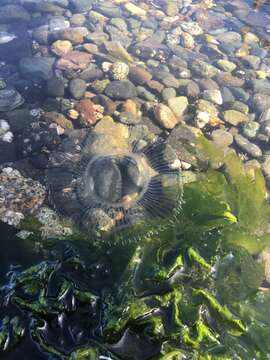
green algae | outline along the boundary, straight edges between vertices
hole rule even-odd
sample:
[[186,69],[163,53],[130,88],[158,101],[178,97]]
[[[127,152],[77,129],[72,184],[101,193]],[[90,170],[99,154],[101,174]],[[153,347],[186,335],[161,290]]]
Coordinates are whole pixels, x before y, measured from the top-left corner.
[[[157,226],[155,232],[153,223],[145,229],[145,236],[141,236],[139,242],[129,244],[127,251],[118,244],[110,248],[110,260],[113,280],[105,292],[99,293],[92,289],[91,280],[86,284],[75,283],[73,279],[82,278],[89,272],[80,256],[51,261],[45,261],[26,270],[17,272],[9,286],[8,295],[16,305],[34,318],[30,329],[34,341],[47,353],[66,360],[81,359],[97,359],[101,356],[108,356],[112,359],[124,360],[117,350],[123,346],[130,354],[131,359],[137,360],[139,356],[125,339],[127,330],[143,337],[146,356],[141,359],[163,360],[186,359],[216,360],[241,359],[266,359],[270,351],[270,325],[269,318],[270,298],[269,291],[261,292],[260,287],[264,279],[264,272],[261,264],[257,262],[256,256],[269,242],[268,218],[270,209],[265,197],[266,189],[262,174],[256,169],[253,174],[247,172],[241,161],[232,153],[225,154],[203,137],[198,140],[205,160],[213,164],[223,164],[222,171],[208,170],[199,174],[198,180],[184,185],[183,200],[172,218],[173,226],[163,227]],[[89,315],[90,308],[97,317],[89,318],[88,327],[100,328],[97,334],[85,344],[68,351],[46,341],[40,332],[39,325],[45,319],[57,317],[61,313],[72,314],[77,311],[83,319]],[[102,257],[107,245],[102,243],[91,247],[89,261]],[[67,268],[71,269],[67,278],[60,276],[53,297],[48,291],[52,279]],[[72,294],[77,307],[67,307],[65,300],[68,294]],[[80,239],[75,239],[75,243],[79,244]],[[154,344],[156,350],[151,353]]]

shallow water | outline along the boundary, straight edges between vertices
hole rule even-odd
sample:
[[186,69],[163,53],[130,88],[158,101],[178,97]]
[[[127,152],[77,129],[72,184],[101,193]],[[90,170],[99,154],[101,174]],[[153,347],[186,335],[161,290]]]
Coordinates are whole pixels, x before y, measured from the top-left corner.
[[267,359],[270,353],[270,315],[269,311],[270,263],[269,197],[270,175],[270,1],[176,0],[99,1],[71,0],[1,0],[0,5],[0,226],[0,359],[8,359],[121,360],[228,359]]

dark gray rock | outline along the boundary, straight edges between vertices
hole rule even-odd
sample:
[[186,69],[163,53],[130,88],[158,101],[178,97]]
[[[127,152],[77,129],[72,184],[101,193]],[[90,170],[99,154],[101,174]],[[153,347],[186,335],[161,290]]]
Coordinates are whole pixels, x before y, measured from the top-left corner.
[[84,70],[79,74],[79,78],[88,82],[90,82],[96,80],[102,79],[104,76],[103,72],[98,68],[91,65],[90,67]]
[[120,17],[120,18],[122,17],[122,13],[121,8],[110,3],[99,3],[93,7],[93,8],[102,14],[110,18]]
[[22,58],[19,63],[19,68],[22,75],[22,76],[26,78],[34,81],[47,80],[53,77],[53,67],[55,60],[54,58],[50,57],[25,57],[27,58]]
[[46,82],[46,85],[45,90],[47,95],[51,97],[63,97],[65,92],[65,85],[63,80],[59,78],[55,77],[53,77]]
[[266,110],[270,107],[270,96],[266,94],[256,93],[252,98],[252,105],[255,111],[256,111],[260,113]]
[[81,99],[84,95],[87,88],[87,84],[84,80],[77,78],[76,79],[72,79],[69,84],[69,91],[72,97],[76,99]]
[[94,1],[88,0],[70,0],[70,2],[71,10],[75,12],[75,13],[79,13],[84,12],[91,10],[93,2]]
[[127,80],[122,80],[124,81],[113,81],[109,84],[105,90],[105,94],[114,100],[124,100],[130,98],[134,98],[137,94],[136,88],[131,82]]
[[11,111],[6,114],[8,123],[9,123],[11,130],[14,134],[16,134],[20,133],[32,123],[37,119],[31,115],[29,110],[25,109],[17,109],[12,111]]
[[243,136],[239,134],[235,135],[234,139],[237,145],[248,154],[253,157],[258,158],[262,156],[262,152],[260,148],[255,144],[252,143]]
[[257,92],[263,94],[270,95],[270,82],[267,80],[253,80],[253,86],[254,92]]
[[1,6],[0,9],[0,23],[4,23],[21,22],[27,22],[31,19],[30,15],[27,10],[25,10],[23,6],[18,5],[14,5],[10,4],[10,5]]
[[11,87],[7,87],[5,88],[0,90],[0,112],[4,112],[13,110],[20,106],[24,103],[24,99],[23,98],[17,90]]
[[19,159],[15,142],[9,143],[1,141],[0,142],[0,164],[6,163],[9,162],[14,162]]

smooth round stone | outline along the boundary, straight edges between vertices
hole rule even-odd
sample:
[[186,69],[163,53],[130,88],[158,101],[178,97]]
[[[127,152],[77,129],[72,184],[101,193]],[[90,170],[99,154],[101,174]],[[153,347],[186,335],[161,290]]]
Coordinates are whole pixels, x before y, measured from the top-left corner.
[[269,108],[263,111],[259,118],[259,122],[263,123],[267,121],[270,121],[270,106]]
[[90,64],[90,66],[81,72],[79,74],[79,78],[86,81],[87,82],[93,82],[93,81],[102,79],[104,76],[103,72],[98,68],[95,66],[91,66],[94,64]]
[[99,3],[96,8],[96,11],[99,12],[105,16],[111,18],[121,18],[122,16],[122,12],[120,7],[118,6],[113,5],[108,3],[102,4],[103,3]]
[[270,81],[268,80],[253,80],[253,86],[254,92],[262,93],[263,94],[270,95]]
[[244,65],[248,66],[248,67],[253,69],[256,70],[259,68],[261,60],[260,58],[254,55],[246,55],[248,56],[244,57],[242,61]]
[[163,104],[158,104],[154,109],[154,114],[157,121],[162,127],[168,129],[172,129],[176,126],[177,122],[177,119],[175,115],[171,109],[167,106]]
[[246,104],[242,102],[238,101],[235,101],[230,104],[230,108],[233,110],[240,111],[242,113],[247,115],[249,112],[249,106]]
[[156,101],[156,96],[152,93],[142,86],[139,86],[135,89],[137,89],[137,95],[142,98],[146,100],[147,101],[152,101],[152,102]]
[[236,135],[235,135],[234,139],[238,146],[242,149],[248,154],[253,157],[257,158],[262,156],[262,152],[260,148],[255,144],[252,143],[243,136],[239,134],[238,134]]
[[250,54],[255,56],[259,58],[259,59],[263,59],[267,57],[268,53],[269,52],[265,49],[260,47],[260,46],[257,45],[255,46],[251,49]]
[[65,92],[65,85],[63,80],[59,78],[55,77],[53,77],[47,81],[45,89],[47,95],[53,97],[63,97]]
[[81,99],[84,95],[87,88],[87,84],[84,80],[77,78],[76,79],[72,79],[69,84],[69,90],[72,97],[76,99]]
[[0,6],[0,23],[8,23],[6,24],[17,22],[29,22],[31,18],[31,17],[28,11],[23,7],[19,5],[14,5],[10,4],[8,5]]
[[214,118],[218,116],[218,111],[214,104],[206,100],[200,99],[197,104],[197,108],[199,111],[208,113],[211,117],[215,117]]
[[232,134],[222,129],[216,129],[218,130],[214,130],[211,135],[212,139],[217,146],[222,147],[226,147],[230,146],[233,142],[233,138]]
[[148,82],[152,79],[152,74],[148,71],[142,67],[136,66],[135,67],[131,67],[129,73],[129,77],[134,84],[139,85],[143,85]]
[[176,89],[179,87],[179,83],[178,79],[177,79],[172,75],[168,74],[170,75],[168,75],[161,79],[161,82],[167,87],[177,88]]
[[219,68],[225,72],[231,72],[237,68],[236,64],[228,60],[222,59],[221,59],[217,61],[217,65]]
[[121,31],[127,31],[127,25],[124,19],[120,18],[112,18],[110,22],[110,23],[116,27]]
[[221,92],[219,91],[221,90],[214,89],[212,90],[205,90],[203,93],[203,98],[206,100],[210,101],[215,104],[220,105],[222,105],[223,101]]
[[249,100],[250,94],[241,88],[235,87],[230,87],[230,89],[235,98],[240,101],[247,102]]
[[200,93],[200,89],[198,85],[195,81],[191,80],[187,85],[185,89],[185,94],[189,99],[189,97],[194,98],[198,97]]
[[199,81],[199,85],[202,91],[205,90],[210,90],[219,89],[219,84],[218,86],[217,82],[212,79],[200,79]]
[[238,111],[234,110],[226,110],[223,115],[224,116],[224,120],[228,123],[234,126],[236,126],[241,123],[249,121],[249,120],[248,116]]
[[240,34],[236,32],[229,31],[224,33],[223,33],[218,36],[217,39],[219,42],[233,47],[235,48],[240,47],[242,42],[242,38]]
[[70,0],[70,4],[71,8],[72,11],[80,13],[85,12],[91,10],[93,1],[88,0]]
[[25,57],[27,58],[22,58],[19,63],[19,68],[22,75],[22,76],[26,78],[34,81],[37,80],[37,81],[42,80],[47,80],[53,77],[53,67],[55,60],[54,58],[50,57]]
[[[265,175],[265,176],[270,177],[270,155],[266,155],[268,156],[265,156],[264,162],[262,164],[262,170]],[[270,277],[269,278],[270,280]]]
[[191,67],[194,72],[198,75],[207,78],[211,78],[215,76],[221,71],[214,66],[203,61],[196,59],[191,63]]
[[245,43],[250,44],[258,43],[260,39],[259,40],[258,36],[253,33],[249,32],[243,35],[245,36],[243,38]]
[[250,139],[255,138],[259,130],[260,126],[260,124],[254,121],[249,121],[243,125],[243,135],[248,138]]
[[170,98],[167,100],[167,104],[169,107],[177,117],[181,117],[185,112],[188,106],[188,101],[187,97],[181,96],[179,97]]
[[20,133],[32,123],[36,121],[35,117],[33,117],[28,109],[18,109],[11,111],[10,111],[6,114],[8,123],[9,123],[12,132],[16,134]]
[[219,73],[216,79],[218,83],[222,86],[240,87],[241,87],[244,85],[245,81],[244,79],[241,79],[232,75],[230,72]]
[[4,112],[16,109],[24,103],[24,99],[23,98],[17,90],[11,87],[7,87],[3,89],[0,89],[0,109],[1,113],[2,111]]
[[171,98],[176,97],[176,90],[173,88],[164,88],[162,92],[162,97],[164,101],[166,101]]
[[83,26],[86,20],[86,17],[82,14],[75,14],[70,18],[70,22],[72,25],[79,26]]
[[270,120],[266,120],[268,121],[265,121],[261,124],[260,129],[260,134],[261,134],[268,137],[270,136]]
[[269,108],[270,100],[270,96],[266,94],[256,93],[252,98],[252,104],[255,110],[260,113]]
[[124,80],[120,81],[116,80],[117,81],[113,81],[106,87],[105,92],[106,95],[114,100],[125,100],[129,98],[133,98],[137,95],[137,91],[135,86],[129,81],[128,80]]
[[51,46],[51,50],[55,55],[59,56],[63,56],[70,52],[73,49],[72,44],[70,41],[66,40],[56,40]]

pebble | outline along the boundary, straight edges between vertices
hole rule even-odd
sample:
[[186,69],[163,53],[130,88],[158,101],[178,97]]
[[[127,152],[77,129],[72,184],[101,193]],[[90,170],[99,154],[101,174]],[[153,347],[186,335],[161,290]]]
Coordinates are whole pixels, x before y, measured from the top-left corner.
[[268,80],[253,80],[253,88],[254,92],[263,94],[268,95],[270,96],[270,81]]
[[77,78],[76,79],[72,79],[69,84],[69,91],[71,95],[74,99],[81,99],[84,95],[87,88],[87,84],[84,80]]
[[213,66],[214,65],[209,64],[206,62],[196,59],[191,64],[191,69],[198,75],[202,77],[209,78],[211,78],[215,76],[219,73],[220,70]]
[[164,101],[167,101],[168,99],[176,97],[176,90],[173,88],[164,88],[162,92],[162,97]]
[[130,70],[129,77],[132,82],[137,85],[143,85],[148,82],[152,79],[152,74],[148,71],[142,67],[136,66],[134,66],[130,68]]
[[222,86],[237,87],[241,87],[244,85],[245,81],[244,79],[241,79],[232,75],[232,74],[228,72],[224,72],[217,75],[216,79],[218,83]]
[[237,145],[248,154],[253,157],[258,158],[262,156],[262,152],[260,148],[255,144],[252,143],[243,136],[239,134],[238,134],[234,136],[234,139]]
[[212,132],[211,135],[213,142],[218,146],[224,148],[230,146],[233,142],[233,136],[228,131],[221,129],[217,129]]
[[249,120],[248,116],[244,114],[241,112],[234,110],[227,110],[223,113],[224,119],[225,121],[230,124],[234,126],[236,126],[241,123],[246,122]]
[[252,55],[248,55],[244,57],[242,61],[245,66],[246,64],[246,66],[251,68],[255,70],[259,69],[260,63],[261,63],[261,59],[259,57]]
[[15,89],[11,87],[5,87],[4,89],[0,89],[0,112],[4,112],[8,111],[13,110],[19,107],[24,103],[24,99],[19,92]]
[[47,80],[53,77],[53,66],[56,60],[52,57],[25,57],[27,58],[22,58],[19,63],[19,68],[22,76],[33,81],[46,80]]
[[51,46],[51,51],[56,55],[60,57],[65,55],[72,51],[73,49],[72,43],[70,41],[66,40],[56,40]]
[[113,79],[116,80],[125,80],[127,77],[129,73],[129,67],[126,63],[118,61],[118,62],[113,63],[110,69],[112,74]]
[[53,112],[48,112],[44,114],[44,119],[49,122],[51,123],[55,123],[60,126],[64,129],[73,129],[73,123],[64,116],[63,114],[52,111]]
[[154,109],[154,114],[157,121],[163,128],[168,129],[172,129],[177,125],[177,121],[178,122],[176,117],[172,110],[167,106],[163,104],[158,104]]
[[179,97],[172,97],[167,100],[167,104],[169,107],[177,117],[178,118],[182,116],[185,112],[189,104],[188,101],[187,97],[181,96]]
[[53,77],[48,80],[47,80],[45,88],[46,94],[51,97],[64,97],[65,91],[65,85],[63,80],[59,78],[55,77]]
[[242,113],[247,115],[249,112],[249,106],[245,103],[236,100],[231,103],[230,104],[230,108],[233,110],[239,111],[242,112]]
[[224,104],[223,103],[223,100],[222,95],[220,91],[221,90],[214,89],[212,90],[205,90],[203,93],[203,98],[206,100],[210,101],[215,104],[220,105]]
[[105,93],[106,95],[114,100],[125,100],[129,98],[133,98],[136,96],[137,92],[136,88],[129,80],[125,80],[119,81],[120,80],[115,80],[110,83],[106,88]]
[[136,87],[138,97],[140,97],[145,100],[148,101],[152,102],[156,102],[157,101],[156,97],[152,92],[148,91],[145,87],[141,86],[137,86],[137,89]]
[[268,155],[264,157],[264,160],[262,164],[262,170],[265,175],[265,176],[269,178],[270,176],[270,156]]
[[82,99],[77,105],[76,103],[75,110],[79,111],[78,112],[80,117],[80,121],[81,121],[83,125],[88,127],[95,124],[97,121],[96,113],[95,109],[94,104],[90,99]]
[[217,61],[217,65],[222,71],[226,72],[230,72],[234,71],[237,67],[238,66],[234,63],[228,60],[224,59],[221,59]]
[[214,104],[206,100],[200,99],[197,104],[197,109],[200,111],[208,113],[211,117],[217,117],[218,115],[218,111]]
[[245,123],[244,123],[242,128],[243,134],[244,136],[250,139],[255,138],[259,130],[260,126],[260,124],[254,121],[249,121]]
[[75,71],[80,70],[84,70],[87,68],[90,63],[92,57],[91,55],[81,51],[74,50],[61,57],[56,63],[56,67],[61,70],[73,70]]
[[256,111],[260,113],[269,108],[270,100],[270,95],[265,94],[261,93],[255,93],[253,97],[252,98],[252,105],[255,111]]

